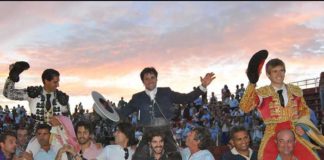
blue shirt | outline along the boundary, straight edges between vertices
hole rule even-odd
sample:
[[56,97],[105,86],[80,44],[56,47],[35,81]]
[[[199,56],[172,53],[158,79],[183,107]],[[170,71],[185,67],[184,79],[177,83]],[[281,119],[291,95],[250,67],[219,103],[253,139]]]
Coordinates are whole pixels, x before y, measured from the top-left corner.
[[58,151],[54,150],[51,146],[50,150],[47,151],[47,152],[43,149],[41,148],[34,157],[34,160],[54,160],[56,156],[57,152]]
[[207,150],[201,150],[191,155],[191,153],[189,149],[190,148],[186,148],[181,151],[182,160],[215,160],[212,154]]
[[[282,160],[281,155],[280,157],[279,153],[276,159],[277,160]],[[292,160],[299,160],[294,156],[293,155]]]
[[308,109],[310,110],[310,118],[311,120],[314,124],[316,127],[318,125],[318,121],[314,112],[312,109]]
[[5,160],[6,159],[4,154],[0,148],[0,160]]

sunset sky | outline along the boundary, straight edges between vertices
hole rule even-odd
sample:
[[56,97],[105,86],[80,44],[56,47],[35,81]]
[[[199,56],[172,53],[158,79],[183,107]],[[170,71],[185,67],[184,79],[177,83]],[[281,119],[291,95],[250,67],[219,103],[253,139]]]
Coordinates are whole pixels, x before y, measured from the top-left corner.
[[[184,93],[188,92],[200,84],[200,76],[204,76],[208,72],[216,73],[216,78],[208,88],[209,95],[213,91],[219,96],[222,87],[227,84],[232,92],[235,92],[235,84],[244,83],[246,87],[248,81],[245,72],[250,57],[256,52],[262,49],[266,49],[270,52],[267,60],[279,57],[286,63],[287,71],[285,82],[290,82],[319,77],[324,68],[324,2],[317,2],[0,2],[0,86],[3,86],[9,72],[9,65],[17,61],[27,61],[30,65],[30,69],[22,73],[16,88],[23,88],[33,85],[41,85],[41,73],[48,68],[54,68],[61,72],[61,79],[59,89],[70,95],[70,103],[72,110],[77,103],[82,102],[85,108],[92,110],[93,101],[90,95],[91,91],[97,91],[101,93],[107,98],[117,103],[122,96],[128,101],[133,94],[144,89],[139,74],[144,67],[153,66],[159,71],[158,86],[163,87],[170,86],[173,90]],[[0,105],[7,105],[11,107],[18,104],[28,105],[26,101],[15,101],[9,100],[0,94]],[[258,86],[270,84],[263,71]],[[0,87],[1,93],[4,89]]]

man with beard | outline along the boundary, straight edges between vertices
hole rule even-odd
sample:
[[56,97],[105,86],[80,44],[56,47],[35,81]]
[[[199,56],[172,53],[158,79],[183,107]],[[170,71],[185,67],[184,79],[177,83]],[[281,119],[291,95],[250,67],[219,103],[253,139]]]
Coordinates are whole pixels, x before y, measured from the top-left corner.
[[150,132],[148,136],[149,152],[149,156],[148,160],[181,160],[181,156],[178,154],[167,154],[165,151],[165,143],[164,145],[165,136],[162,132],[156,131],[152,131],[154,132]]
[[92,130],[91,129],[90,124],[84,121],[81,121],[77,123],[75,127],[75,130],[79,145],[81,146],[81,151],[80,151],[83,158],[90,159],[95,159],[97,155],[99,155],[100,154],[102,150],[102,146],[99,144],[95,144],[92,140],[90,136],[92,134]]
[[230,135],[230,143],[233,147],[230,151],[226,152],[222,157],[222,160],[257,160],[257,153],[255,152],[250,148],[249,149],[250,142],[250,138],[248,133],[246,129],[242,126],[236,126],[232,128]]
[[91,160],[96,158],[96,156],[100,154],[102,150],[102,146],[93,142],[91,138],[92,131],[89,123],[88,123],[84,121],[79,121],[74,128],[75,128],[76,136],[81,149],[80,150],[79,152],[74,148],[70,145],[64,145],[60,148],[56,157],[56,160],[61,160],[63,154],[65,153],[69,153],[74,159],[79,160]]

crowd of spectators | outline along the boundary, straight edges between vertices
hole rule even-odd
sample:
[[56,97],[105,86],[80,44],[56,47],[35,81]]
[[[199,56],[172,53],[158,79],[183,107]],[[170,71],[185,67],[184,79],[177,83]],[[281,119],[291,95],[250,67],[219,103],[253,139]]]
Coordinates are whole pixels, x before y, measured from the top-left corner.
[[[209,129],[212,141],[215,146],[221,146],[228,145],[230,138],[230,132],[233,127],[238,126],[244,126],[251,139],[251,146],[257,148],[263,136],[265,126],[257,110],[248,113],[244,113],[239,107],[239,104],[245,90],[244,83],[240,85],[236,85],[236,92],[231,92],[226,84],[221,90],[221,100],[218,99],[214,92],[212,92],[210,98],[201,97],[191,103],[178,105],[175,105],[175,116],[171,122],[172,124],[172,131],[177,142],[181,147],[185,147],[185,141],[189,132],[194,128],[199,127],[204,127]],[[96,112],[91,112],[87,109],[85,110],[82,103],[80,103],[74,107],[74,111],[71,115],[71,120],[75,126],[80,121],[90,122],[93,132],[92,138],[97,142],[102,144],[104,146],[114,143],[114,136],[113,134],[117,124],[109,119],[103,119]],[[0,105],[0,131],[1,133],[8,130],[15,131],[20,128],[27,128],[29,133],[33,133],[33,126],[35,122],[34,115],[27,114],[24,106],[17,105],[10,110],[7,105],[3,107]],[[135,135],[137,139],[140,139],[142,135],[142,128],[137,126],[138,116],[137,111],[129,116],[129,121],[136,129]],[[123,107],[128,104],[122,97],[117,106],[112,102],[113,106],[117,108]],[[317,117],[317,127],[322,131],[323,118]],[[314,113],[318,116],[323,113]]]

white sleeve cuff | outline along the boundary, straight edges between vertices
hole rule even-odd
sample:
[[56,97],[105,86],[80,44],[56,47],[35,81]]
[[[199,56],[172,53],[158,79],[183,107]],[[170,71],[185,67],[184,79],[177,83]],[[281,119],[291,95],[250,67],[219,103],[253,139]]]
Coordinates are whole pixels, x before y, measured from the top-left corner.
[[206,88],[201,85],[199,87],[200,90],[206,93],[207,92],[207,88]]

